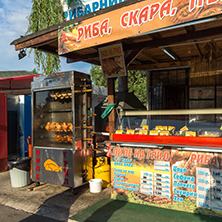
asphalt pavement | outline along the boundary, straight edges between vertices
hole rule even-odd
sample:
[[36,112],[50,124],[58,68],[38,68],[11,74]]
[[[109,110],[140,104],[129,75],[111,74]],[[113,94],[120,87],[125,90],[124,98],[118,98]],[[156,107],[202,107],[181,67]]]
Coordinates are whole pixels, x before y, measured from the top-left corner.
[[40,222],[38,221],[45,222],[60,222],[60,221],[48,218],[49,217],[44,217],[36,215],[31,214],[26,212],[17,210],[10,207],[8,207],[0,205],[1,218],[1,222]]
[[33,215],[41,216],[61,221],[67,221],[72,216],[101,200],[105,198],[110,198],[110,194],[111,190],[110,188],[103,189],[101,193],[94,194],[90,193],[89,186],[88,184],[81,187],[75,189],[74,195],[70,188],[48,184],[41,184],[37,189],[33,191],[27,191],[36,185],[33,183],[28,186],[19,188],[13,188],[11,185],[9,171],[0,173],[0,205],[1,205],[13,208],[19,211],[23,211],[29,213]]

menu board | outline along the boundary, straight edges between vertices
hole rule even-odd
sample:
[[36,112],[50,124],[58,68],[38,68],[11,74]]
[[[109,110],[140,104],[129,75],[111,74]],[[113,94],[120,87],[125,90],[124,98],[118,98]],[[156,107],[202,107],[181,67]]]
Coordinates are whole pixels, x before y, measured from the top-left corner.
[[111,170],[112,189],[111,196],[114,199],[123,200],[140,204],[151,205],[189,212],[214,216],[222,216],[222,154],[218,153],[212,153],[180,151],[174,148],[154,149],[142,148],[120,147],[116,145],[112,145]]

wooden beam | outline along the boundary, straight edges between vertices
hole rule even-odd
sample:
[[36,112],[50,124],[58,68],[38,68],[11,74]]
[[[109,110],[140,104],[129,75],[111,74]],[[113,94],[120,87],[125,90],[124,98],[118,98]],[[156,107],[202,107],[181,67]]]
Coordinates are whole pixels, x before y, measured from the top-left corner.
[[154,40],[155,39],[161,39],[163,37],[158,33],[152,33],[148,35]]
[[190,65],[190,61],[175,61],[171,62],[168,62],[153,64],[135,65],[130,66],[129,65],[128,70],[148,70],[161,69],[176,68],[180,68],[189,67]]
[[160,39],[153,40],[145,42],[136,43],[132,45],[127,45],[123,46],[124,51],[131,50],[135,48],[141,48],[148,49],[160,47],[165,47],[172,44],[180,43],[184,42],[197,40],[200,39],[212,37],[218,35],[222,35],[222,26],[218,26],[220,27],[217,27],[205,30],[197,31],[190,33],[183,34],[172,37],[168,37]]
[[204,57],[203,56],[203,55],[200,49],[198,44],[197,43],[196,44],[194,40],[194,46],[200,58]]
[[[115,102],[115,78],[108,78],[108,104],[114,104]],[[112,135],[115,131],[116,117],[116,109],[114,108],[111,112],[109,116],[109,126],[110,140],[112,139]]]
[[137,48],[139,49],[134,49],[125,59],[125,63],[127,67],[128,65],[129,67],[130,63],[132,63],[141,52],[143,49],[144,48]]
[[49,52],[53,54],[58,55],[58,48],[57,48],[47,45],[39,47],[32,47],[36,49],[36,50],[40,50],[47,53]]
[[[151,40],[149,41],[126,45],[123,44],[123,48],[124,52],[130,51],[139,48],[139,49],[143,48],[146,49],[150,49],[159,47],[163,47],[168,45],[180,43],[189,41],[193,41],[199,39],[207,38],[215,36],[220,34],[221,36],[222,34],[222,26],[214,28],[212,28],[210,29],[183,34],[172,37],[168,37],[160,39]],[[78,56],[78,58],[75,58],[71,61],[75,62],[80,61],[90,61],[90,59],[94,58],[99,57],[98,53],[93,53],[82,56]]]
[[[203,56],[201,51],[197,43],[195,43],[195,39],[193,45],[197,52],[200,58],[204,57]],[[185,27],[187,33],[194,33],[195,32],[195,28],[192,24],[192,26],[189,26]]]
[[156,59],[156,58],[152,56],[148,53],[144,51],[141,53],[141,54],[147,58],[149,60],[155,63],[159,63],[158,59]]
[[186,26],[184,27],[187,33],[191,33],[195,32],[195,28],[192,24],[191,26]]
[[31,39],[21,43],[15,45],[15,50],[17,51],[24,48],[34,47],[38,47],[38,44],[41,44],[42,47],[43,44],[41,43],[47,43],[49,41],[55,40],[59,41],[57,40],[58,38],[58,30],[56,30],[38,37]]

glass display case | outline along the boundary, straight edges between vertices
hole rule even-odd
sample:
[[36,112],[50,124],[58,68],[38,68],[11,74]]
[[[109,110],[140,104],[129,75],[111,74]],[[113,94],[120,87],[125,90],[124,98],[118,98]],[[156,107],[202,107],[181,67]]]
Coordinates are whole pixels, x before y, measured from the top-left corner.
[[[164,135],[160,132],[164,131],[168,135],[181,136],[185,136],[185,132],[196,132],[192,135],[195,136],[218,137],[222,136],[222,109],[191,109],[189,110],[175,110],[141,111],[128,111],[122,112],[122,116],[119,116],[117,121],[116,128],[116,133],[120,133],[127,134],[129,131],[133,134],[138,134],[143,133],[147,135],[152,135],[156,130],[155,135]],[[144,129],[146,131],[140,131]]]
[[[117,120],[116,129],[114,136],[114,140],[119,141],[141,142],[142,140],[146,143],[163,144],[173,146],[183,145],[184,146],[196,146],[213,147],[217,147],[221,146],[222,142],[222,109],[191,109],[187,110],[170,110],[136,111],[122,111],[119,116]],[[143,138],[137,137],[143,135]],[[130,134],[130,138],[126,137]],[[131,136],[136,135],[133,137]]]
[[33,175],[35,181],[52,183],[53,184],[75,187],[79,186],[85,183],[88,179],[92,177],[87,169],[89,157],[91,156],[91,151],[90,144],[92,139],[91,132],[92,127],[91,116],[91,91],[92,93],[91,81],[89,75],[73,71],[71,72],[59,73],[35,78],[32,87],[32,135],[33,152],[34,156],[33,161]]

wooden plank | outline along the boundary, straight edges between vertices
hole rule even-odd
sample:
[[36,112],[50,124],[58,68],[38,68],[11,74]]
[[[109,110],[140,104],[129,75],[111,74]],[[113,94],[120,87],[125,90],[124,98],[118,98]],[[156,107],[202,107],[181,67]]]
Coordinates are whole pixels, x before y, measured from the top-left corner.
[[152,56],[148,53],[145,51],[144,50],[141,54],[149,60],[155,63],[159,63],[158,59],[156,59],[156,58]]
[[205,30],[198,31],[190,33],[183,34],[172,37],[173,36],[160,39],[157,39],[145,42],[136,43],[132,45],[129,45],[123,46],[123,51],[132,50],[136,48],[140,48],[142,47],[148,49],[153,48],[170,46],[172,44],[180,43],[189,41],[194,40],[212,37],[218,35],[222,35],[222,26],[218,26],[218,27]]
[[203,55],[200,49],[198,44],[194,42],[194,46],[200,58],[204,57],[203,56]]
[[189,67],[190,65],[190,61],[175,61],[171,62],[168,62],[152,64],[137,65],[133,65],[128,67],[128,70],[154,70],[159,69],[178,68],[182,68]]
[[[108,78],[108,104],[114,104],[115,102],[115,78]],[[109,130],[110,140],[112,139],[112,135],[115,131],[116,117],[116,112],[115,107],[111,112],[109,116]]]
[[139,49],[135,49],[125,58],[125,62],[126,66],[129,66],[130,64],[131,63],[135,60],[138,55],[142,52],[143,48],[137,48]]
[[16,51],[24,48],[37,47],[39,43],[42,47],[42,43],[47,43],[49,41],[53,40],[57,40],[58,38],[58,31],[56,30],[38,37],[28,40],[22,43],[20,43],[15,45],[15,49]]

